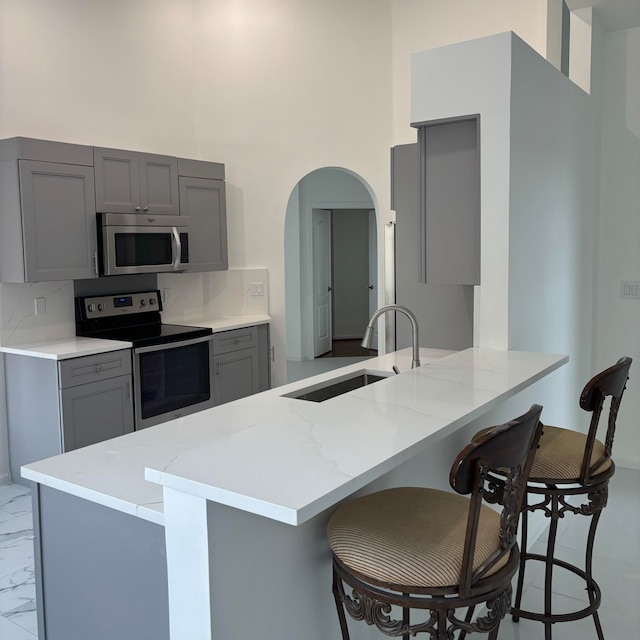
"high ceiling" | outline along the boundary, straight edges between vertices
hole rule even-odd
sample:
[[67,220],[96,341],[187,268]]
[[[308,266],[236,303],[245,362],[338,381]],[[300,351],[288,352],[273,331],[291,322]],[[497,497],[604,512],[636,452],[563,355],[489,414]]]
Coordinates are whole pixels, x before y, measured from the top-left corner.
[[594,9],[594,14],[598,14],[604,29],[608,31],[640,27],[640,0],[566,0],[567,7],[572,10],[592,6]]

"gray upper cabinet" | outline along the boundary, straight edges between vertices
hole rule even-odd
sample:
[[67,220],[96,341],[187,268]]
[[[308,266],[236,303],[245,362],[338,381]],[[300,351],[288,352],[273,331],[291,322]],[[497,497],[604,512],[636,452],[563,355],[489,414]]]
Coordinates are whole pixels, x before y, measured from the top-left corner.
[[190,272],[225,270],[228,269],[227,233],[225,184],[223,180],[195,177],[180,176],[179,181],[181,214],[189,216],[189,240]]
[[[20,138],[0,141],[0,281],[17,283],[95,278],[96,224],[93,171],[90,147]],[[50,161],[57,157],[67,162]]]
[[228,268],[227,231],[225,176],[225,165],[220,163],[179,158],[178,163],[180,206],[181,215],[189,216],[189,231],[190,272],[224,270]]
[[420,268],[421,281],[430,284],[476,285],[480,283],[480,168],[479,119],[476,115],[444,121],[414,124],[418,129],[419,160]]
[[101,212],[120,213],[141,213],[179,215],[178,184],[178,169],[177,158],[161,155],[95,147],[94,154],[96,193],[96,210]]

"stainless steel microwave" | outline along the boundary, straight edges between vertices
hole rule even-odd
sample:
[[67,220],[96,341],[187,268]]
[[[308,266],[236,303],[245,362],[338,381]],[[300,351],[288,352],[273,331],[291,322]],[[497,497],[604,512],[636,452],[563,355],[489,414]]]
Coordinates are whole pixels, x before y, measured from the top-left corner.
[[103,276],[131,274],[186,271],[189,267],[189,216],[98,213],[98,252],[99,274]]

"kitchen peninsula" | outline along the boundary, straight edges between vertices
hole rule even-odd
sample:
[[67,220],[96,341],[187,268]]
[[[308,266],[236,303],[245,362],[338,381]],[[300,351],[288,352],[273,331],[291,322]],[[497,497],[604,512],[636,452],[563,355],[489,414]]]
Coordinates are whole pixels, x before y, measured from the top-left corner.
[[[24,467],[23,476],[33,482],[40,640],[120,639],[223,640],[323,640],[339,636],[330,581],[330,555],[323,531],[335,504],[357,492],[401,484],[432,484],[434,469],[424,467],[424,455],[437,451],[442,487],[446,482],[449,466],[462,445],[456,437],[458,431],[567,362],[563,355],[471,349],[456,353],[421,348],[422,367],[410,370],[411,350],[407,349],[262,393]],[[389,377],[317,404],[287,396],[300,389],[316,387],[329,379],[340,379],[363,369],[383,372]],[[378,637],[366,627],[353,640]],[[395,364],[402,373],[389,376]]]

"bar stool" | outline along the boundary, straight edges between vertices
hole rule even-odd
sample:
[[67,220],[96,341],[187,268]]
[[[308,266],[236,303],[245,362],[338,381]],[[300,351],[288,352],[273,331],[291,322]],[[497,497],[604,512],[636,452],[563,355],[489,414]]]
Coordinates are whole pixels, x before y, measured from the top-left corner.
[[[353,618],[375,626],[385,635],[405,638],[424,632],[433,640],[449,640],[454,633],[481,632],[495,640],[501,621],[509,610],[512,592],[511,582],[518,566],[517,528],[525,485],[541,429],[539,418],[542,407],[534,404],[527,413],[508,423],[494,428],[464,449],[452,464],[449,482],[456,493],[417,487],[394,488],[374,493],[343,503],[333,514],[328,525],[327,534],[333,557],[333,590],[343,640],[350,640],[345,611]],[[498,467],[505,473],[503,485],[489,484],[488,471]],[[473,620],[475,606],[486,602],[487,610]],[[456,609],[466,609],[466,615],[457,618]],[[488,504],[501,505],[500,511]]]
[[[526,490],[525,501],[523,505],[520,566],[514,604],[511,610],[513,620],[517,622],[521,618],[542,621],[545,626],[545,640],[552,640],[552,624],[593,616],[598,638],[605,640],[597,611],[601,601],[601,589],[592,576],[592,556],[596,529],[602,510],[607,504],[609,478],[616,472],[611,453],[618,411],[627,380],[632,359],[624,356],[616,364],[593,377],[585,386],[580,397],[580,407],[591,414],[590,426],[587,434],[558,427],[544,425],[539,448],[535,455]],[[555,547],[558,523],[568,513],[591,517],[586,546],[584,570],[556,557]],[[552,613],[553,569],[559,567],[575,574],[584,580],[590,605],[570,613]],[[523,610],[521,606],[525,569],[532,560],[545,563],[544,613]],[[527,553],[527,514],[539,510],[543,511],[550,521],[546,555]],[[609,396],[610,402],[604,443],[596,438],[597,432],[605,401]],[[579,505],[570,502],[573,496],[581,496]]]

